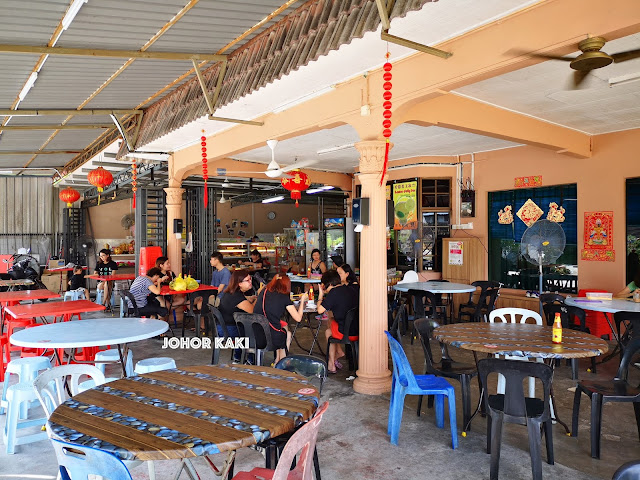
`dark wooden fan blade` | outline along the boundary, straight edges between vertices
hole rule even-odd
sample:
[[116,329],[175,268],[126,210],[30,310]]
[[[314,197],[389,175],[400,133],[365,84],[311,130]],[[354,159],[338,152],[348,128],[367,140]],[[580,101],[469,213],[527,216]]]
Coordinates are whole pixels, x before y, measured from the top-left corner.
[[542,58],[550,60],[557,60],[570,62],[575,58],[554,55],[541,53],[536,53],[520,49],[511,49],[505,53],[509,54],[526,55],[531,57]]
[[587,70],[583,71],[574,71],[574,88],[579,88],[581,83],[583,82],[590,72],[590,70]]
[[613,57],[615,63],[619,63],[636,58],[640,57],[640,49],[634,49],[636,50],[632,50],[611,55],[611,57]]

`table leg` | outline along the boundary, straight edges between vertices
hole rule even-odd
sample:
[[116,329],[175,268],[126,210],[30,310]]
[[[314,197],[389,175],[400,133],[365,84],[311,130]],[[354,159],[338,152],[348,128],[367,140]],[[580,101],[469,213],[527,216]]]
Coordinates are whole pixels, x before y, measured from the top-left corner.
[[622,350],[621,341],[614,328],[607,312],[604,312],[605,318],[611,330],[613,335],[616,342],[616,346],[611,353],[604,357],[603,357],[601,361],[595,364],[602,364],[612,359],[617,353],[619,349]]
[[[470,431],[471,423],[475,416],[479,413],[484,416],[483,403],[484,392],[484,388],[480,384],[480,391],[478,403],[474,412],[469,419],[466,425],[463,426],[462,437],[466,437],[467,432]],[[476,369],[478,362],[477,352],[473,351],[474,358],[476,365]]]
[[[570,435],[570,431],[566,423],[565,423],[559,418],[555,400],[553,386],[553,381],[550,387],[550,397],[551,405],[553,410],[552,415],[552,420],[558,423],[563,426],[567,435]],[[544,362],[551,366],[553,372],[555,369],[555,359],[548,359]]]
[[121,364],[123,375],[122,379],[123,378],[127,378],[126,366],[126,362],[125,360],[128,354],[128,348],[126,344],[124,345],[124,349],[122,345],[118,344],[118,352]]

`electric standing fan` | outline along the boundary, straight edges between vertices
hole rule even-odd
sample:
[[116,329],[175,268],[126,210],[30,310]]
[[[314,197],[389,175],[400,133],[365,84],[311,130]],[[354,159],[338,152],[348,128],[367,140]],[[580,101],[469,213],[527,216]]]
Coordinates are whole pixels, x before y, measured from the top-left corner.
[[528,228],[523,234],[520,245],[520,253],[527,261],[539,266],[539,294],[543,293],[543,271],[542,267],[548,265],[555,263],[564,251],[566,243],[566,239],[564,231],[558,223],[543,219],[545,220],[539,220]]

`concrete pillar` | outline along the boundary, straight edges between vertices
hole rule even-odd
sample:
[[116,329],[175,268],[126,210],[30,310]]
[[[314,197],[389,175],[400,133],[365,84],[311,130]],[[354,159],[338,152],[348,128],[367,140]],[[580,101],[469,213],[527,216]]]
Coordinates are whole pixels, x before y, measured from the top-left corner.
[[391,373],[388,368],[388,342],[384,332],[387,328],[386,239],[386,179],[380,186],[380,177],[384,162],[385,142],[376,140],[358,142],[354,145],[360,153],[360,172],[359,179],[362,187],[361,196],[370,200],[370,219],[369,226],[365,226],[361,234],[360,256],[360,307],[359,338],[359,367],[354,384],[354,390],[359,393],[375,395],[391,391]]
[[182,202],[182,196],[185,190],[182,188],[173,188],[169,187],[164,189],[166,193],[167,225],[168,232],[167,243],[167,256],[170,262],[172,270],[177,276],[181,272],[182,266],[182,251],[181,238],[177,238],[173,232],[173,219],[181,218]]

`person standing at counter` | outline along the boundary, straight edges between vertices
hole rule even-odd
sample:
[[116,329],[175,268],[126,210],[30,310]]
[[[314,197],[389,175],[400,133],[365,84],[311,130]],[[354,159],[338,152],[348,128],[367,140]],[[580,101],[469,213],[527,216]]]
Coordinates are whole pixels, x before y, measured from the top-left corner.
[[311,253],[310,273],[313,274],[320,275],[326,272],[327,270],[325,263],[321,259],[321,253],[319,249],[313,249]]
[[[118,269],[118,266],[116,262],[112,260],[110,249],[102,249],[99,253],[99,258],[94,273],[100,276],[108,276]],[[110,305],[111,295],[113,288],[113,281],[100,281],[97,286],[97,290],[103,290],[104,293],[103,298],[103,305],[108,306]]]
[[211,283],[211,285],[218,288],[216,296],[210,297],[210,303],[214,304],[214,306],[218,305],[224,295],[225,288],[229,285],[231,277],[231,271],[223,265],[223,256],[219,251],[214,251],[211,255],[210,260],[210,264],[213,268]]

